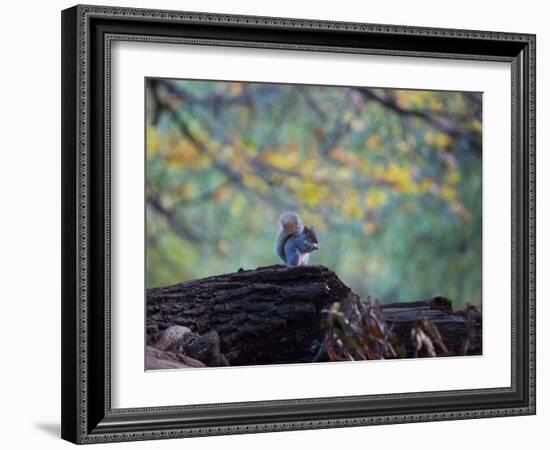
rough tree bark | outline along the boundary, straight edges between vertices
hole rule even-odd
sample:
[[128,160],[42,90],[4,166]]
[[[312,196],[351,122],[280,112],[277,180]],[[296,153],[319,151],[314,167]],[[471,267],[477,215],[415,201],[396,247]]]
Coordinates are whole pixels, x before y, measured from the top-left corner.
[[[164,330],[173,325],[179,325],[187,327],[199,335],[215,331],[219,335],[220,349],[231,365],[243,365],[294,362],[311,362],[319,349],[324,336],[322,327],[323,313],[335,302],[342,302],[351,291],[338,277],[335,273],[322,266],[308,266],[292,268],[276,265],[195,280],[167,287],[147,289],[147,343],[152,346],[159,340]],[[406,304],[388,305],[383,312],[389,324],[395,323],[394,330],[401,340],[409,340],[410,329],[420,313],[430,317],[440,329],[443,338],[452,337],[454,351],[469,335],[463,316],[453,314],[431,301]]]
[[444,297],[436,297],[420,301],[396,303],[383,305],[384,320],[392,327],[393,332],[405,346],[408,355],[414,355],[413,343],[410,336],[412,327],[421,319],[428,319],[435,324],[441,335],[443,341],[449,352],[449,356],[453,356],[466,354],[475,355],[481,354],[482,349],[481,328],[481,315],[478,309],[458,311],[453,311],[452,302]]

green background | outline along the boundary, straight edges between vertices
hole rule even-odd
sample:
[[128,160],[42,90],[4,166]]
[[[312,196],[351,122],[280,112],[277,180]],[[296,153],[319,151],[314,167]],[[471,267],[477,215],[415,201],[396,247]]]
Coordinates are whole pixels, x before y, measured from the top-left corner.
[[297,210],[304,223],[316,227],[321,250],[311,255],[310,264],[322,264],[335,271],[344,282],[365,299],[369,295],[383,302],[417,300],[437,295],[451,298],[455,307],[481,303],[481,157],[482,105],[480,93],[204,81],[148,79],[146,85],[146,199],[147,287],[161,286],[221,273],[280,263],[273,250],[278,218],[284,210]]

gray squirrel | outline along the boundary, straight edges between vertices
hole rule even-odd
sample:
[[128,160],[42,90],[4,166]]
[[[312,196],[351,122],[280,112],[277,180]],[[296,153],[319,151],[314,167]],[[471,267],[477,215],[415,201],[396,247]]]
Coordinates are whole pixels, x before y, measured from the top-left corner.
[[275,245],[275,253],[285,262],[288,267],[302,266],[307,264],[311,252],[320,249],[316,234],[313,227],[303,226],[300,218],[296,212],[287,211],[280,216],[279,223],[279,230],[277,234]]

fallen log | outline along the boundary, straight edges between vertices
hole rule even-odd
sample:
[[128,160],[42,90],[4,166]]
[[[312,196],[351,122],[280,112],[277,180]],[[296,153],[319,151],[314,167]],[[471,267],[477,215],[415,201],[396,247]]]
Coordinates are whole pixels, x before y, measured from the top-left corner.
[[[153,346],[161,338],[163,331],[174,325],[187,327],[194,333],[202,335],[215,331],[219,337],[219,350],[231,365],[272,364],[310,362],[318,355],[325,337],[324,320],[330,307],[337,302],[344,302],[352,292],[338,277],[335,273],[323,266],[309,266],[290,268],[279,265],[251,269],[194,280],[166,287],[147,289],[147,344]],[[448,354],[459,354],[461,347],[472,333],[466,325],[466,317],[452,312],[451,304],[432,300],[407,304],[391,304],[383,308],[385,319],[397,338],[403,341],[407,356],[411,356],[413,351],[410,335],[411,328],[419,317],[429,317],[437,326],[445,339],[452,339]],[[470,353],[475,346],[471,344]]]
[[421,301],[382,305],[381,304],[385,322],[390,326],[393,333],[405,347],[406,354],[414,356],[415,351],[411,335],[412,328],[424,320],[428,320],[436,326],[448,351],[448,356],[469,355],[478,355],[482,354],[481,317],[480,309],[473,307],[468,307],[463,311],[453,311],[451,301],[443,297],[434,297],[434,298]]
[[220,337],[221,351],[232,365],[240,365],[310,361],[323,337],[320,325],[321,310],[344,297],[351,290],[341,282],[335,273],[322,266],[303,266],[289,269],[281,265],[277,265],[195,280],[171,286],[147,289],[147,321],[148,343],[152,344],[159,338],[162,331],[172,325],[180,325],[190,328],[194,333],[202,334],[215,330]]

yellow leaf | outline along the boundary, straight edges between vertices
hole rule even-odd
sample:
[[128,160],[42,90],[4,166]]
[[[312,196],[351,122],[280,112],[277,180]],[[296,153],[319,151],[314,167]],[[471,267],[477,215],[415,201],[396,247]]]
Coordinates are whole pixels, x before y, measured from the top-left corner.
[[152,126],[153,125],[148,125],[146,131],[146,147],[147,157],[152,157],[158,152],[159,148],[159,142],[160,142],[158,134],[156,127]]
[[276,168],[284,170],[293,170],[300,165],[300,157],[298,153],[292,152],[278,152],[271,150],[265,150],[261,155],[261,159],[270,165]]
[[309,206],[314,207],[320,203],[326,190],[326,188],[309,181],[305,181],[296,185],[295,190],[297,197],[304,203]]
[[451,138],[446,134],[441,133],[436,136],[435,141],[436,146],[445,149],[449,147],[452,143],[452,138]]
[[471,130],[475,131],[476,132],[481,133],[482,129],[482,125],[481,121],[477,120],[476,120],[472,122],[471,122],[470,126]]
[[441,187],[440,194],[441,197],[447,200],[453,200],[455,199],[457,195],[455,190],[454,190],[449,186],[445,185]]
[[359,197],[357,192],[353,190],[349,190],[347,194],[347,198],[345,199],[343,204],[342,209],[344,216],[350,219],[359,219],[363,217],[363,211],[359,203]]
[[181,140],[176,145],[172,145],[168,147],[164,155],[164,158],[167,165],[178,167],[186,167],[194,169],[198,169],[204,166],[208,159],[205,155],[200,155],[200,153],[196,146],[187,140]]
[[249,188],[255,190],[259,192],[265,192],[269,189],[265,181],[260,178],[250,174],[246,173],[242,175],[242,180],[244,185]]
[[401,166],[391,162],[382,178],[389,184],[393,186],[395,190],[402,193],[409,194],[418,192],[418,186],[413,182],[412,173],[412,168],[408,166]]
[[407,91],[398,90],[394,92],[396,96],[395,101],[398,107],[402,108],[403,109],[407,109],[410,103],[409,102],[409,97]]
[[376,188],[371,188],[367,193],[365,197],[365,205],[369,210],[373,210],[378,208],[382,206],[386,203],[387,199],[387,194],[386,192]]
[[429,104],[430,109],[434,111],[442,111],[444,106],[442,102],[438,99],[432,99]]
[[445,180],[448,184],[455,185],[459,183],[461,179],[461,175],[459,171],[457,170],[452,170],[446,175]]

